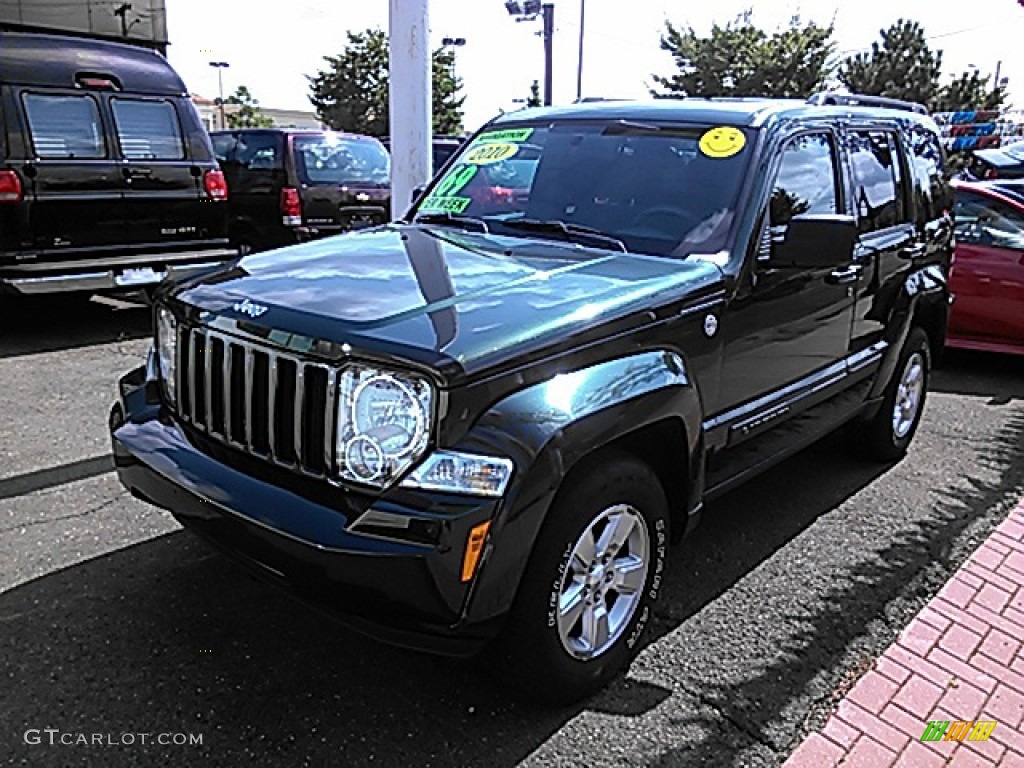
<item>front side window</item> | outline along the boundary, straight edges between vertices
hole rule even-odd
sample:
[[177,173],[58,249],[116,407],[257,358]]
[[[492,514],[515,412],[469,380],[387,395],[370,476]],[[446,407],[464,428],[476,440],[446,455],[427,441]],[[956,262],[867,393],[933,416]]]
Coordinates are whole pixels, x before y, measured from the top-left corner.
[[789,142],[783,149],[779,170],[770,199],[770,222],[772,226],[784,226],[795,216],[806,214],[837,214],[838,202],[833,144],[828,134],[815,133],[799,136]]
[[951,192],[945,177],[944,158],[942,148],[938,138],[935,134],[919,126],[915,126],[909,130],[909,140],[910,156],[917,179],[917,191],[919,207],[923,210],[926,220],[938,219],[951,206]]
[[853,200],[858,218],[858,226],[861,233],[869,233],[899,224],[904,220],[902,193],[902,183],[897,152],[890,134],[879,131],[861,131],[851,133],[848,140],[854,181]]
[[974,193],[958,190],[956,194],[955,217],[955,236],[958,241],[1018,251],[1024,250],[1024,214],[1007,203]]
[[85,95],[45,95],[32,93],[23,95],[23,100],[34,150],[37,157],[45,159],[97,159],[106,157],[105,143],[97,103],[92,97]]
[[444,175],[433,184],[414,212],[416,217],[475,219],[496,235],[563,238],[570,227],[577,233],[585,230],[623,244],[631,252],[678,258],[694,253],[714,253],[724,248],[733,227],[739,191],[749,163],[753,132],[732,126],[664,124],[606,120],[569,121],[503,126],[485,131],[461,149]]
[[282,168],[282,156],[283,138],[281,134],[269,133],[243,133],[238,134],[231,160],[252,171],[271,170],[278,170]]
[[116,98],[112,100],[115,125],[124,158],[130,160],[176,160],[185,158],[184,145],[178,120],[173,104],[166,101],[147,101]]
[[390,156],[378,140],[367,137],[352,137],[329,134],[310,136],[295,136],[293,146],[296,169],[301,180],[305,183],[314,185],[323,184],[327,185],[358,184],[379,187],[389,186],[390,180]]

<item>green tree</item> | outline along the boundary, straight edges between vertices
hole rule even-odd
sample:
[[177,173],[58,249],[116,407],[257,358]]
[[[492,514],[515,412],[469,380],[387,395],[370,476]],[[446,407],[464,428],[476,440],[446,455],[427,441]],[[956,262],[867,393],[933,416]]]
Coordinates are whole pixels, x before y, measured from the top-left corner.
[[880,30],[881,41],[873,43],[870,52],[859,53],[844,60],[838,72],[838,79],[853,92],[913,101],[932,106],[939,99],[942,52],[930,50],[922,26],[917,22],[900,19],[887,29]]
[[931,107],[934,112],[981,110],[996,110],[1002,107],[1006,96],[1005,91],[1000,87],[989,88],[989,76],[980,76],[976,70],[972,72],[965,72],[951,82],[941,88]]
[[672,55],[678,71],[670,76],[652,76],[657,86],[651,93],[657,97],[691,96],[745,96],[806,97],[820,88],[831,72],[829,61],[833,51],[832,26],[823,27],[811,22],[804,24],[799,17],[792,18],[787,28],[770,34],[752,24],[752,13],[748,11],[726,26],[714,25],[708,37],[701,37],[690,27],[677,27],[667,20],[661,39],[661,48]]
[[531,83],[530,90],[530,94],[526,101],[526,107],[538,107],[542,106],[542,101],[540,93],[539,80],[535,80]]
[[274,123],[272,119],[260,113],[259,103],[245,85],[240,85],[234,94],[225,99],[225,104],[239,105],[239,109],[225,112],[225,116],[228,126],[232,128],[273,127]]
[[[310,99],[322,121],[335,129],[384,137],[389,132],[388,49],[387,35],[380,29],[370,29],[363,32],[348,33],[348,43],[341,55],[325,57],[326,67],[313,76],[307,76],[310,86]],[[454,71],[455,55],[452,50],[442,48],[432,53],[432,86],[433,130],[437,133],[459,133],[462,128],[462,105],[465,98],[457,96],[463,84]]]

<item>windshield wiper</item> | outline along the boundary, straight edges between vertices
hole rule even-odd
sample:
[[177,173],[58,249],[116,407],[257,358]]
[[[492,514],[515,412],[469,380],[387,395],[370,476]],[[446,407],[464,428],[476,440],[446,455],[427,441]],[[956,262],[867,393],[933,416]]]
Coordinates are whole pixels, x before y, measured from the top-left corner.
[[605,247],[626,252],[627,248],[622,241],[612,236],[592,228],[559,220],[544,220],[525,218],[502,220],[501,224],[509,228],[539,233],[560,234],[567,240],[583,244],[593,245],[597,247]]
[[447,212],[434,212],[420,214],[415,217],[414,223],[437,224],[443,224],[461,227],[464,229],[471,229],[485,233],[489,233],[489,228],[486,222],[480,218]]

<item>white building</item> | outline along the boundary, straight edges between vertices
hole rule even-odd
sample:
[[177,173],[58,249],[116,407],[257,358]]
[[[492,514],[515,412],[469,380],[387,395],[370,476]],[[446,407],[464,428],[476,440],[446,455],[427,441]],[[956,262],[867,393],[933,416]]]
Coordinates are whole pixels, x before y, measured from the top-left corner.
[[[318,119],[316,113],[312,111],[278,109],[261,106],[258,107],[259,113],[273,121],[273,126],[281,128],[320,129],[325,127]],[[226,123],[226,116],[241,109],[238,104],[224,104],[224,122],[222,122],[220,107],[216,104],[215,100],[196,94],[192,94],[191,98],[207,131],[223,130],[229,127]]]

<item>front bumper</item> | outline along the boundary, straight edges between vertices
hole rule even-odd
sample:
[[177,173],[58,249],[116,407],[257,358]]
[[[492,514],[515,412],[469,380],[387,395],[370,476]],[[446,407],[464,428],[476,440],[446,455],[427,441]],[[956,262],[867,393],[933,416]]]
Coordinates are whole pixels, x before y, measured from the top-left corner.
[[[181,523],[247,566],[250,570],[359,630],[398,645],[453,655],[469,655],[479,650],[498,632],[500,621],[469,625],[465,620],[474,582],[463,583],[460,579],[464,546],[472,527],[495,516],[499,501],[425,492],[391,491],[376,498],[357,498],[341,487],[324,490],[325,481],[299,478],[286,486],[275,480],[269,465],[266,473],[247,472],[209,455],[158,403],[157,386],[141,368],[121,380],[121,399],[110,416],[114,459],[121,482],[136,497],[172,512]],[[352,522],[367,511],[431,521],[436,536],[430,543],[395,540],[389,537],[352,532]]]

